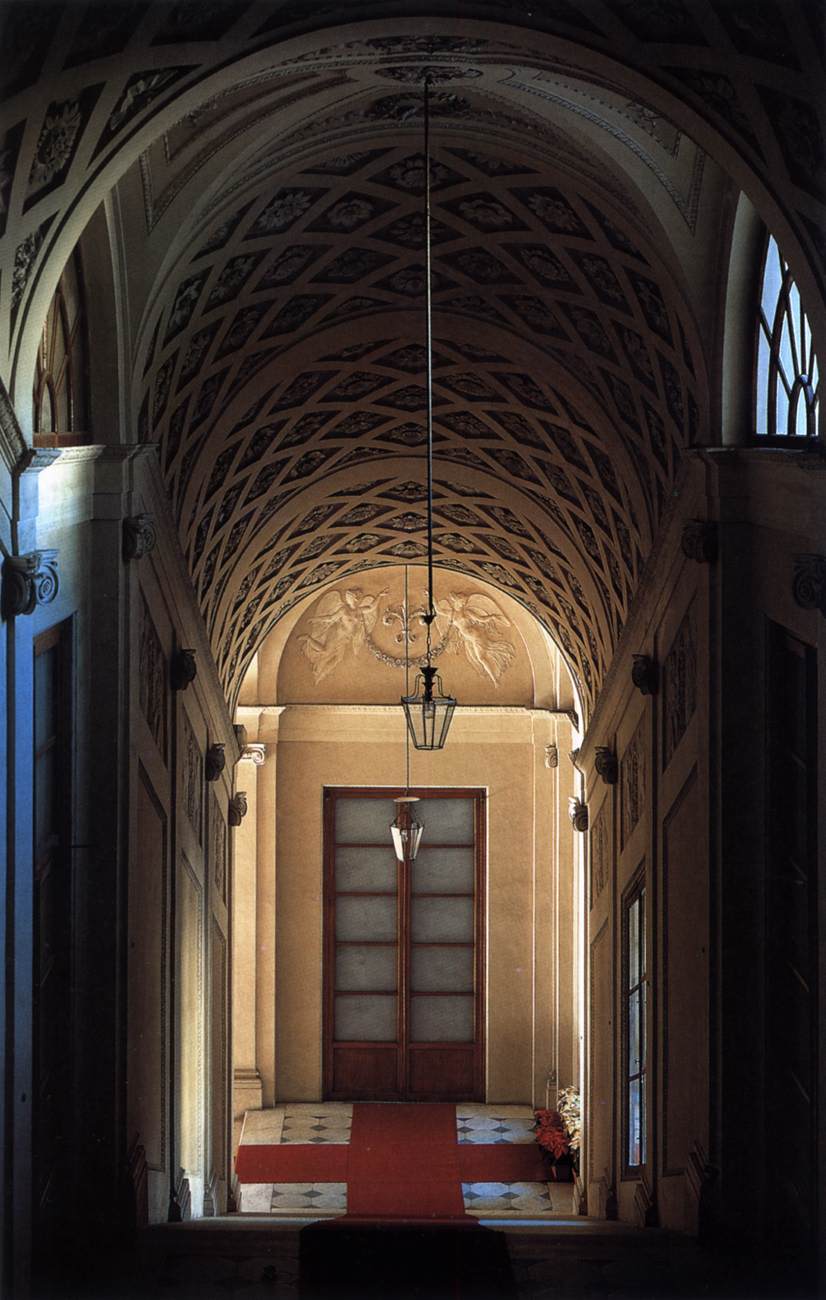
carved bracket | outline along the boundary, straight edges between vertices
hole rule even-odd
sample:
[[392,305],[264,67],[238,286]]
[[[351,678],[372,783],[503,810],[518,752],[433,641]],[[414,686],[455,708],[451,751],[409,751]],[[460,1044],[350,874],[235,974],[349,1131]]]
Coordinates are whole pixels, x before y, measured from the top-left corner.
[[557,743],[550,743],[545,746],[544,755],[544,763],[546,768],[550,769],[554,769],[558,768],[559,760],[559,755]]
[[240,761],[250,761],[256,766],[261,766],[265,763],[268,747],[265,743],[253,742],[245,746],[240,757]]
[[229,800],[228,817],[228,822],[231,827],[239,827],[248,810],[247,796],[245,791],[239,791]]
[[122,526],[122,553],[125,561],[141,558],[153,550],[157,539],[152,516],[147,513],[141,513],[124,518]]
[[571,798],[569,801],[569,815],[574,829],[579,832],[587,832],[589,825],[589,816],[587,804],[578,798]]
[[225,747],[224,743],[215,742],[206,751],[204,773],[206,782],[215,782],[224,770],[226,764]]
[[59,590],[59,581],[57,573],[57,549],[35,551],[20,555],[11,555],[4,558],[2,569],[2,615],[4,619],[33,613],[37,606],[47,604],[54,600]]
[[698,520],[692,520],[685,523],[682,533],[681,542],[681,549],[686,557],[700,563],[712,563],[717,557],[717,525],[713,522]]
[[638,689],[642,695],[652,695],[656,693],[658,682],[658,665],[650,656],[642,654],[634,654],[631,674],[633,683]]
[[595,767],[598,774],[607,785],[615,785],[618,779],[618,761],[616,753],[607,746],[598,746],[595,751]]
[[170,663],[170,684],[173,691],[181,691],[186,689],[197,676],[197,668],[194,650],[190,649],[179,648],[174,651]]
[[806,610],[817,609],[826,618],[826,557],[818,554],[803,554],[795,557],[795,570],[793,582],[793,597],[798,606]]

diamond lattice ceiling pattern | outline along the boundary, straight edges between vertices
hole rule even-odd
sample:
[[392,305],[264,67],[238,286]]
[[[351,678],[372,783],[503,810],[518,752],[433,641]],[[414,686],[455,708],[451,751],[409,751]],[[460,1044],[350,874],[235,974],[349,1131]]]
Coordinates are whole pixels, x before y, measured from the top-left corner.
[[[167,286],[145,372],[140,437],[156,436],[194,579],[228,679],[233,681],[274,619],[308,588],[365,565],[423,557],[423,307],[422,154],[398,144],[324,158],[243,203],[213,228]],[[593,194],[562,192],[535,167],[455,144],[442,147],[434,168],[434,309],[437,325],[433,386],[437,465],[437,559],[494,581],[529,604],[562,644],[588,698],[608,663],[679,464],[680,448],[698,437],[700,414],[691,321],[668,279]],[[347,478],[361,465],[382,478],[347,489]]]
[[608,667],[688,444],[706,440],[712,420],[706,346],[715,309],[701,274],[719,252],[721,223],[737,191],[692,135],[783,222],[802,282],[817,283],[822,142],[815,10],[802,4],[782,13],[772,4],[613,0],[599,5],[547,0],[530,6],[450,5],[450,18],[388,20],[384,4],[10,5],[5,14],[6,81],[0,189],[0,286],[4,374],[23,392],[50,290],[83,223],[118,177],[126,278],[135,315],[134,438],[156,440],[184,546],[227,689],[233,693],[255,648],[282,612],[310,591],[359,569],[422,557],[423,297],[419,83],[425,65],[437,81],[434,259],[437,560],[506,589],[534,611],[562,646],[588,708]]

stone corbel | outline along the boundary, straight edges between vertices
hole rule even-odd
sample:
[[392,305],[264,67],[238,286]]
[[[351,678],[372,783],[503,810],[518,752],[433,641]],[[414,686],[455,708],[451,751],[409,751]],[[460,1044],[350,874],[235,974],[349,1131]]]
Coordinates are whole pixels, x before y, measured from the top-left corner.
[[216,782],[226,766],[225,746],[223,743],[216,742],[209,746],[206,753],[204,773],[206,782]]
[[266,761],[268,745],[260,742],[254,742],[246,745],[242,751],[239,761],[250,761],[256,766],[262,766]]
[[642,695],[652,695],[656,693],[658,682],[658,666],[655,660],[646,654],[634,654],[631,675],[633,683]]
[[559,762],[559,753],[557,743],[550,743],[545,746],[544,755],[544,766],[549,769],[554,769],[558,768]]
[[197,676],[197,667],[195,657],[195,651],[191,649],[177,648],[173,653],[170,663],[170,684],[173,691],[181,691],[186,689]]
[[682,530],[681,547],[683,554],[688,558],[700,563],[711,563],[717,558],[717,525],[713,522],[698,520],[692,520],[685,523]]
[[135,515],[124,518],[122,526],[122,553],[125,561],[139,559],[153,550],[157,539],[156,532],[152,516],[148,513],[140,513]]
[[615,785],[618,779],[618,761],[616,753],[607,746],[600,746],[595,749],[595,768],[597,773],[607,785]]
[[245,791],[239,791],[229,800],[228,817],[229,825],[236,828],[240,826],[242,821],[248,810],[247,796]]
[[569,814],[572,825],[576,831],[583,833],[587,831],[589,826],[589,814],[587,804],[578,798],[571,798],[569,801]]
[[826,556],[815,554],[802,554],[795,557],[795,569],[793,583],[793,597],[798,606],[807,610],[817,609],[826,618]]
[[57,571],[57,549],[46,549],[5,557],[2,568],[2,615],[4,619],[32,614],[38,605],[44,605],[54,601],[59,589],[59,581]]

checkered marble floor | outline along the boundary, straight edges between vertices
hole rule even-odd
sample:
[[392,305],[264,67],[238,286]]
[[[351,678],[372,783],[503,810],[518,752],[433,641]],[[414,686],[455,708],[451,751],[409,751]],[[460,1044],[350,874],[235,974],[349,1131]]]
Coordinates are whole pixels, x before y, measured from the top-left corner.
[[347,1183],[332,1182],[328,1183],[246,1183],[240,1185],[240,1201],[239,1210],[244,1213],[297,1215],[319,1217],[332,1217],[347,1212]]
[[[312,1103],[286,1103],[269,1110],[246,1112],[240,1139],[242,1145],[296,1144],[349,1145],[352,1120],[352,1105],[345,1103],[316,1102]],[[571,1183],[462,1183],[462,1193],[467,1214],[514,1218],[572,1214],[573,1190]],[[347,1183],[239,1183],[236,1202],[241,1213],[309,1216],[315,1218],[334,1217],[347,1212]],[[524,1105],[461,1103],[455,1108],[458,1144],[526,1144],[535,1141],[533,1110]]]

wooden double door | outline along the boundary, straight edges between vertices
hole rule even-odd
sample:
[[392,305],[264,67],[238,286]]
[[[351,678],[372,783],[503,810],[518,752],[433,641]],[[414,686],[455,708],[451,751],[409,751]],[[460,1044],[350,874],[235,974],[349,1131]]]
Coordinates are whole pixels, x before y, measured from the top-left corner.
[[417,789],[414,816],[425,828],[416,859],[397,862],[389,828],[395,814],[394,790],[332,789],[325,791],[324,1004],[324,1086],[326,1098],[353,1100],[484,1100],[484,792],[476,789]]

